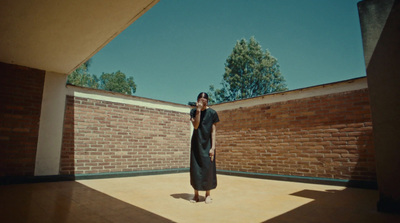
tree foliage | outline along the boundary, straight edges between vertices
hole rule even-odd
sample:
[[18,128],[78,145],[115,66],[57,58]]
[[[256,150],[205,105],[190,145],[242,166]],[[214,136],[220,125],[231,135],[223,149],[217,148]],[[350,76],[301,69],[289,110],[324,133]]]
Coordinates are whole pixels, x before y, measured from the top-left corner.
[[248,43],[245,38],[238,41],[234,47],[232,52],[227,59],[225,65],[225,72],[221,83],[222,87],[221,89],[216,89],[212,84],[210,87],[210,103],[219,103],[254,97],[274,92],[284,91],[287,90],[284,77],[282,76],[277,59],[272,56],[268,50],[262,51],[260,44],[256,41],[254,37],[251,37]]
[[90,74],[88,70],[91,63],[91,59],[90,59],[79,67],[69,75],[68,74],[67,84],[84,87],[99,89],[131,95],[136,92],[136,85],[134,81],[133,77],[127,77],[123,72],[119,71],[111,73],[102,73],[99,79],[95,74]]
[[88,69],[91,63],[91,59],[90,59],[84,63],[70,74],[67,79],[67,84],[91,88],[93,88],[97,89],[99,86],[98,81],[99,81],[96,75],[91,75],[88,71]]
[[127,78],[125,74],[119,71],[111,73],[103,73],[100,77],[100,89],[106,90],[109,91],[122,93],[131,95],[136,92],[136,85],[134,81],[133,77],[131,77]]

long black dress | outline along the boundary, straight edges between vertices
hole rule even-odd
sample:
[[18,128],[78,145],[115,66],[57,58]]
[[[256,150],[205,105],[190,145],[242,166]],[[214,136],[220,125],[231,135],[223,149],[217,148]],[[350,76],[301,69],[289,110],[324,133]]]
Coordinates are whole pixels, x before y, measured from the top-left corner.
[[[208,108],[201,112],[200,121],[198,129],[194,129],[191,142],[190,170],[190,180],[192,187],[196,190],[205,191],[215,189],[217,185],[216,170],[215,158],[216,156],[214,152],[214,160],[212,163],[209,154],[211,147],[212,141],[211,137],[212,127],[213,124],[219,122],[219,118],[217,112],[210,108]],[[196,107],[190,111],[190,116],[195,119],[196,111]]]

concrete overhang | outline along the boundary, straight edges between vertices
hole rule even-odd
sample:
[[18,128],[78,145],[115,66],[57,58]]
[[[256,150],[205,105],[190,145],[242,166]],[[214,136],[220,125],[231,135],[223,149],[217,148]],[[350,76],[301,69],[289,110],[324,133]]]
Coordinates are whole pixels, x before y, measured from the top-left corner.
[[90,58],[143,14],[156,4],[160,0],[120,0],[116,1],[108,0],[30,0],[2,0],[0,10],[0,62],[60,73],[68,74]]

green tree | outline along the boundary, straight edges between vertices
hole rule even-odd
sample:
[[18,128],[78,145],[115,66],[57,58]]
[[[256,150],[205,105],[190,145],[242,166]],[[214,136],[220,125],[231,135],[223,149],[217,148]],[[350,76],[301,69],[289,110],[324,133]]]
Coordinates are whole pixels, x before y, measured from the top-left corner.
[[114,92],[122,93],[126,94],[131,95],[136,92],[136,85],[134,81],[133,77],[131,77],[127,78],[125,74],[119,71],[111,73],[103,73],[100,77],[100,85],[99,89],[101,89]]
[[67,84],[91,88],[93,88],[97,89],[99,86],[99,81],[96,75],[91,75],[88,71],[88,69],[92,61],[90,58],[89,60],[84,63],[70,74],[67,79]]
[[87,61],[70,74],[67,79],[67,84],[84,87],[99,89],[115,92],[127,94],[131,95],[136,92],[136,85],[132,77],[127,78],[125,74],[119,71],[111,73],[102,73],[99,79],[96,75],[89,73],[89,67],[92,61],[90,58],[88,61]]
[[217,89],[211,84],[209,93],[210,99],[210,103],[219,103],[254,97],[274,92],[284,91],[287,90],[284,77],[282,76],[277,59],[272,56],[268,50],[262,51],[260,44],[256,41],[254,37],[251,37],[248,43],[245,38],[237,42],[232,52],[225,62],[225,72],[221,81],[222,89]]

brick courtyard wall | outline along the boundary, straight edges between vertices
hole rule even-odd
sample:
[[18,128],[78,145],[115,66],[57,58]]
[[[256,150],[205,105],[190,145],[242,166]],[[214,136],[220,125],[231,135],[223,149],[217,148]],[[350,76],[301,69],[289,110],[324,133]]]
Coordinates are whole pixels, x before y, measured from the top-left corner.
[[[217,126],[217,169],[224,171],[278,175],[368,181],[376,181],[375,158],[372,134],[371,116],[366,77],[352,80],[302,89],[212,106],[218,113],[221,121]],[[182,105],[101,91],[69,86],[66,108],[60,174],[88,174],[189,168],[189,155],[191,128],[188,114],[190,109]]]
[[[376,181],[375,158],[372,134],[371,114],[365,77],[353,80],[275,94],[212,106],[218,113],[221,121],[217,127],[217,169],[227,171],[352,180]],[[183,105],[89,89],[67,86],[66,107],[63,136],[60,171],[61,175],[108,173],[153,170],[183,169],[189,167],[189,155],[191,128],[188,114],[190,109]],[[30,176],[34,174],[45,72],[40,70],[0,63],[0,91],[2,95],[0,106],[0,177],[15,176]]]
[[[375,165],[370,106],[367,88],[354,90],[329,93],[324,95],[308,96],[297,99],[286,100],[286,93],[269,95],[253,100],[259,100],[256,106],[244,106],[238,105],[234,108],[230,107],[232,103],[217,105],[213,108],[218,111],[221,122],[217,126],[217,168],[221,170],[312,177],[352,180],[375,181]],[[312,94],[330,87],[334,89],[336,85],[331,85],[291,92],[287,94]],[[366,82],[366,78],[354,80],[356,82]],[[353,83],[339,83],[339,86]],[[277,102],[271,103],[271,99],[277,99]]]
[[68,86],[70,93],[67,97],[62,149],[60,173],[69,175],[74,174],[85,174],[108,173],[150,170],[164,170],[189,167],[190,133],[189,108],[183,105],[157,101],[103,91],[86,89]]
[[45,75],[45,71],[38,70],[9,64],[0,63],[0,92],[1,96],[0,103],[0,176],[32,176],[34,173],[37,145],[38,137],[41,106],[44,82]]

